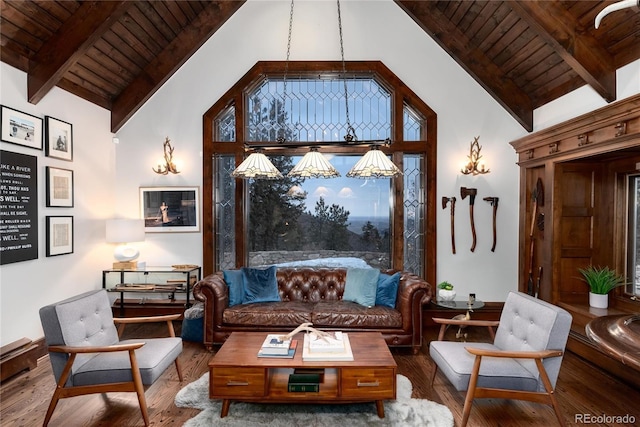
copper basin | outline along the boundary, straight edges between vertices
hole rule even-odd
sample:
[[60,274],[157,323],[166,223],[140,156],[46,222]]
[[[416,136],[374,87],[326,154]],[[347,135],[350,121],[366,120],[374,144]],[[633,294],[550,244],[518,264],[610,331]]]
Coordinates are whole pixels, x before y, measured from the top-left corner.
[[629,314],[625,315],[618,315],[604,316],[594,319],[587,324],[586,329],[587,336],[604,351],[615,359],[636,370],[640,371],[640,314]]

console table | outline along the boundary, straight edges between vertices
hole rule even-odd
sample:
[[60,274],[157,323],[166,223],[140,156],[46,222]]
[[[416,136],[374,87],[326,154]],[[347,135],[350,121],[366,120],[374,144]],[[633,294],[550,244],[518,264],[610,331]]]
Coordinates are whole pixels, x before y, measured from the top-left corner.
[[[190,300],[191,288],[195,283],[201,279],[201,266],[189,265],[187,266],[151,266],[142,268],[126,269],[108,269],[102,271],[102,286],[109,292],[117,292],[121,296],[114,301],[114,311],[118,309],[120,317],[133,316],[141,316],[157,314],[181,314],[187,308],[191,306]],[[186,299],[177,299],[175,294],[184,294]],[[138,296],[136,298],[125,299],[125,294]],[[159,298],[163,294],[167,294],[168,298]]]

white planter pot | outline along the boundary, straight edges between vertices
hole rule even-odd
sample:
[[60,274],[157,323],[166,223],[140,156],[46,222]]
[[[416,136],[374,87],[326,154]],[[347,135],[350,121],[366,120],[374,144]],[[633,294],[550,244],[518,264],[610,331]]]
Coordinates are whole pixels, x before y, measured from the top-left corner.
[[608,294],[596,294],[589,292],[589,303],[591,307],[598,308],[607,308],[608,306]]
[[454,290],[450,290],[440,289],[438,291],[438,296],[440,300],[445,301],[452,301],[455,299],[456,293]]

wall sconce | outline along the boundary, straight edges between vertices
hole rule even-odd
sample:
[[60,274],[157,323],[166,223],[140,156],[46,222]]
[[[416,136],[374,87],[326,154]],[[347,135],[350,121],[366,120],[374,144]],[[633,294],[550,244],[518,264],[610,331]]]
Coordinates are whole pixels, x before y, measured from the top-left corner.
[[474,140],[470,146],[470,154],[466,157],[468,157],[468,163],[460,170],[465,176],[470,174],[475,175],[490,173],[490,169],[485,169],[485,165],[479,161],[483,157],[480,153],[482,148],[479,144],[478,140],[479,136],[474,138]]
[[156,168],[152,168],[153,171],[158,174],[165,175],[169,173],[176,174],[180,173],[177,168],[173,161],[173,153],[174,149],[171,145],[168,136],[163,144],[164,158],[164,165],[159,162]]

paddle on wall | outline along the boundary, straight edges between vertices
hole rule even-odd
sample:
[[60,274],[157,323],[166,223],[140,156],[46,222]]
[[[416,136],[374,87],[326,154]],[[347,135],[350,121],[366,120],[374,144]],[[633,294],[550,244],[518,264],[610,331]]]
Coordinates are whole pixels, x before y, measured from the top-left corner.
[[533,271],[535,242],[535,238],[534,234],[538,210],[538,206],[544,206],[544,192],[541,178],[538,178],[535,187],[532,191],[533,208],[529,238],[530,238],[530,249],[529,272],[527,287],[527,294],[534,296],[534,284]]

